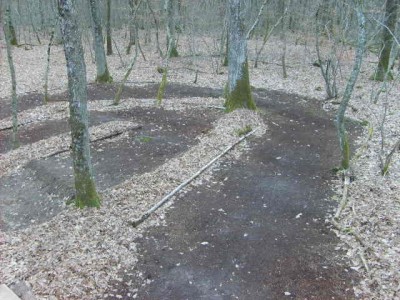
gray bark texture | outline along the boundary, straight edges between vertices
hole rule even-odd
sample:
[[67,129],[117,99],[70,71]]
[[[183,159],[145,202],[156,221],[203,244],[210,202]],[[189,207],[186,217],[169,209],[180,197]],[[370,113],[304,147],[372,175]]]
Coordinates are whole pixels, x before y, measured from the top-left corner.
[[345,126],[344,119],[346,110],[350,100],[356,82],[361,68],[363,56],[365,50],[366,42],[366,37],[365,18],[363,10],[363,0],[356,0],[356,10],[359,29],[358,36],[358,43],[355,60],[352,72],[350,77],[347,83],[340,106],[338,110],[337,117],[336,119],[338,132],[340,147],[342,155],[342,163],[341,165],[342,169],[348,169],[350,161],[350,146],[347,132]]
[[243,11],[245,0],[229,0],[229,18],[228,41],[228,82],[227,86],[225,107],[229,111],[240,108],[256,109],[255,104],[252,98],[249,77],[247,54],[247,42],[243,19]]
[[83,49],[81,41],[81,33],[77,23],[77,14],[74,0],[58,0],[60,16],[61,16],[61,30],[64,42],[64,49],[67,65],[69,96],[70,124],[72,141],[71,145],[73,164],[76,194],[76,206],[83,207],[87,206],[96,207],[100,205],[93,178],[90,150],[89,141],[87,99],[87,91],[86,68]]
[[112,55],[113,53],[112,45],[111,26],[111,0],[107,0],[107,16],[106,20],[107,38],[107,55]]
[[45,73],[44,93],[44,103],[47,104],[49,99],[48,94],[48,80],[49,74],[50,64],[51,48],[54,37],[54,30],[51,32],[50,39],[47,50],[47,57]]
[[165,8],[167,15],[167,49],[168,57],[178,57],[179,55],[177,49],[176,28],[175,16],[176,8],[176,0],[165,0]]
[[395,32],[397,19],[397,15],[399,2],[398,0],[387,0],[385,10],[385,18],[383,31],[382,44],[382,50],[380,55],[378,64],[378,68],[376,72],[372,78],[379,81],[389,80],[393,80],[393,76],[390,70],[390,58],[394,40],[393,35]]
[[107,63],[104,46],[103,42],[103,38],[101,22],[100,12],[98,0],[90,0],[90,7],[93,23],[94,44],[96,65],[97,73],[96,82],[112,82],[112,78],[109,73]]
[[129,29],[129,43],[127,47],[126,52],[128,54],[130,54],[132,45],[135,45],[136,36],[138,35],[138,27],[136,19],[134,15],[135,15],[136,8],[138,7],[138,0],[128,0],[128,2],[130,9]]
[[8,13],[6,10],[5,27],[6,25],[8,29],[9,27],[9,35],[10,43],[11,45],[16,46],[18,45],[18,41],[16,36],[16,32],[12,21],[11,2],[12,1],[8,1],[10,2],[9,7],[7,7]]
[[11,77],[11,81],[12,87],[11,86],[12,98],[12,143],[14,148],[19,148],[18,133],[18,105],[16,89],[17,82],[16,81],[15,67],[14,66],[12,52],[12,47],[11,47],[13,39],[13,35],[11,21],[11,13],[10,4],[8,4],[6,8],[5,15],[4,25],[3,27],[5,36],[6,44],[7,57],[9,65]]

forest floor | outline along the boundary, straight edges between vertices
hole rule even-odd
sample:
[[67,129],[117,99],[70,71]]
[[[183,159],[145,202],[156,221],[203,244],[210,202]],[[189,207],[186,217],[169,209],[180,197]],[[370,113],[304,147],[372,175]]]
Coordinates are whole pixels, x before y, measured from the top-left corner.
[[[227,73],[209,48],[199,49],[199,56],[185,55],[170,61],[169,83],[162,106],[156,106],[154,100],[160,78],[156,67],[162,63],[149,45],[143,46],[147,60],[139,59],[118,107],[111,104],[116,85],[89,85],[89,102],[93,160],[97,183],[103,200],[102,209],[81,211],[65,204],[73,196],[71,164],[68,153],[69,140],[67,116],[65,63],[61,46],[54,47],[50,76],[51,102],[47,105],[42,105],[42,85],[46,46],[35,46],[31,49],[15,48],[20,110],[20,149],[12,150],[10,142],[10,119],[9,80],[6,62],[1,60],[0,88],[0,214],[1,281],[10,284],[18,280],[30,285],[38,298],[53,299],[137,298],[141,299],[214,297],[265,298],[267,294],[272,298],[366,298],[395,299],[399,297],[400,217],[399,201],[400,163],[396,152],[387,177],[380,176],[379,156],[389,152],[399,136],[399,87],[397,82],[387,85],[377,104],[371,102],[371,95],[382,86],[368,79],[376,62],[374,55],[368,55],[351,103],[348,116],[367,125],[356,140],[357,154],[352,163],[353,181],[349,184],[348,204],[338,223],[345,230],[338,232],[326,222],[342,193],[342,179],[330,173],[339,161],[333,117],[337,102],[324,100],[324,86],[319,69],[312,66],[316,56],[307,40],[289,46],[287,55],[289,79],[281,78],[279,41],[271,42],[259,68],[250,71],[259,113],[240,110],[226,115],[219,108],[223,102],[221,96]],[[247,126],[260,129],[236,148],[137,229],[128,224],[152,205],[239,138],[238,132]],[[122,78],[129,56],[109,56],[109,67],[117,83]],[[352,66],[353,52],[347,49],[341,58],[342,68],[338,83],[340,93]],[[89,81],[94,78],[95,69],[88,54],[87,69]],[[386,110],[384,129],[380,128]],[[250,43],[250,58],[255,44]],[[194,85],[196,69],[199,78]],[[381,152],[381,136],[385,143]],[[335,239],[334,230],[341,240]]]

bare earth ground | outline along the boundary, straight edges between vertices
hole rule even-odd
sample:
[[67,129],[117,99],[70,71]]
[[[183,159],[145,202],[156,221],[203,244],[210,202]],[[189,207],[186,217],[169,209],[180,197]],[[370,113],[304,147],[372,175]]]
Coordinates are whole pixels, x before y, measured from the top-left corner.
[[350,299],[354,296],[351,286],[356,277],[339,257],[340,253],[334,251],[337,241],[325,223],[326,210],[333,205],[325,200],[332,194],[328,184],[332,176],[331,167],[337,163],[338,156],[335,150],[336,132],[330,117],[319,110],[319,102],[288,94],[258,89],[254,91],[258,107],[264,112],[263,119],[270,125],[266,137],[249,139],[248,149],[238,160],[226,159],[213,171],[212,176],[192,189],[183,191],[174,201],[173,206],[166,211],[164,226],[151,228],[137,242],[140,258],[135,268],[122,271],[123,281],[108,290],[109,299],[129,299],[129,295],[137,295],[138,299]]
[[[50,77],[53,100],[48,106],[40,106],[46,46],[38,46],[28,51],[18,47],[14,50],[21,106],[25,110],[20,113],[22,147],[30,151],[11,150],[8,144],[9,130],[1,130],[9,126],[9,76],[5,60],[0,60],[0,102],[1,200],[3,220],[2,229],[27,228],[4,233],[0,240],[3,282],[10,283],[18,279],[27,281],[40,298],[90,299],[113,293],[109,284],[123,279],[122,270],[130,270],[138,263],[138,269],[155,268],[153,258],[158,252],[142,252],[150,259],[148,265],[137,255],[153,245],[146,238],[159,233],[159,243],[173,248],[169,239],[161,235],[168,227],[146,228],[151,225],[169,225],[176,230],[185,230],[179,222],[183,212],[200,239],[215,233],[214,240],[202,240],[200,245],[212,250],[212,242],[222,237],[213,230],[225,222],[221,213],[226,217],[226,221],[239,226],[248,217],[243,210],[237,215],[229,200],[226,207],[203,206],[188,199],[201,200],[197,192],[205,193],[207,200],[215,203],[217,195],[209,190],[219,189],[218,181],[231,173],[240,179],[248,166],[269,162],[260,175],[273,176],[264,173],[276,168],[282,170],[280,177],[302,156],[290,152],[293,158],[289,165],[284,165],[284,153],[290,149],[269,156],[260,142],[279,129],[273,127],[279,120],[272,121],[288,109],[283,102],[280,111],[271,100],[269,110],[276,113],[262,116],[242,111],[224,115],[213,108],[223,103],[213,88],[221,89],[226,80],[226,74],[215,75],[217,60],[206,47],[200,44],[197,51],[203,55],[193,59],[185,54],[171,63],[170,81],[176,83],[161,109],[154,106],[155,84],[161,79],[155,68],[161,63],[151,45],[144,45],[147,61],[140,59],[129,81],[132,90],[127,89],[120,108],[111,107],[109,101],[114,89],[92,86],[90,90],[93,137],[102,137],[109,131],[124,131],[115,138],[93,143],[93,155],[104,203],[100,210],[77,211],[71,207],[66,207],[63,200],[72,196],[68,154],[44,158],[67,143],[66,103],[56,101],[65,98],[66,78],[62,48],[54,46]],[[277,273],[263,274],[278,281],[263,282],[264,291],[276,298],[318,295],[306,281],[322,277],[320,284],[334,289],[324,296],[351,297],[350,282],[340,284],[344,268],[337,265],[337,259],[326,261],[336,256],[325,251],[346,249],[350,268],[358,273],[360,280],[354,283],[355,297],[361,299],[399,299],[400,219],[399,199],[400,165],[398,152],[394,155],[389,174],[385,178],[379,175],[380,132],[384,103],[388,111],[384,127],[385,141],[383,152],[388,154],[399,135],[399,86],[397,80],[388,86],[376,105],[371,102],[371,93],[381,86],[368,80],[376,63],[376,57],[368,55],[351,103],[357,110],[349,111],[349,116],[359,120],[367,120],[374,131],[368,140],[368,127],[356,142],[359,146],[357,159],[351,165],[356,179],[349,186],[349,204],[341,215],[340,226],[357,234],[338,233],[342,242],[336,246],[332,235],[319,235],[317,230],[323,230],[322,220],[328,208],[327,201],[316,210],[290,211],[290,217],[282,214],[289,233],[304,226],[321,238],[322,247],[316,253],[290,262],[287,270],[298,262],[302,272],[286,274],[291,284],[283,287]],[[271,41],[265,51],[264,63],[251,71],[252,85],[258,88],[285,91],[290,99],[318,98],[326,110],[334,110],[337,106],[324,99],[324,86],[318,69],[310,66],[315,59],[312,41],[302,40],[299,44],[288,46],[288,79],[281,78],[279,41]],[[248,124],[262,129],[257,134],[262,139],[252,138],[245,148],[240,147],[212,174],[205,174],[187,195],[180,195],[166,218],[162,211],[137,229],[127,226],[128,221],[133,219],[238,138],[237,131]],[[148,274],[141,272],[144,286],[139,288],[114,285],[120,291],[143,297],[158,282],[168,283],[166,270],[158,271],[159,277],[145,278]],[[240,274],[223,293],[238,294],[234,286],[253,279],[242,273],[240,261],[226,270]],[[353,51],[344,51],[339,86],[341,91],[351,68]],[[312,185],[312,172],[299,178],[310,181],[310,185],[320,202],[330,193],[319,185],[319,177]],[[123,77],[124,70],[118,56],[109,57],[109,66],[116,81]],[[335,154],[334,129],[330,127],[329,147],[324,139],[314,141],[324,147],[319,155]],[[193,222],[194,212],[208,213],[207,208],[223,209],[227,213],[210,211],[212,222],[206,224]],[[294,246],[292,257],[309,252],[285,236],[279,247]],[[18,216],[12,215],[11,204],[23,209],[26,197],[36,203]],[[336,159],[327,157],[314,173],[328,168]],[[173,252],[170,256],[169,266],[191,260],[190,253],[179,263]],[[94,78],[95,66],[87,59],[89,81]],[[195,292],[209,293],[208,285],[197,283]],[[180,273],[179,268],[171,266],[169,274],[187,276],[191,271]],[[285,117],[307,123],[308,114]],[[300,288],[292,283],[308,286],[309,295],[299,294]],[[246,237],[257,236],[257,230],[249,226]],[[341,180],[330,186],[341,195]],[[192,84],[196,67],[200,71],[197,85]],[[244,239],[237,239],[237,249],[245,248]],[[249,174],[246,188],[256,182]],[[315,264],[303,266],[308,256]],[[221,262],[217,254],[211,256],[216,264]],[[260,195],[271,191],[266,187],[259,191]],[[107,165],[110,155],[117,162]],[[250,45],[250,58],[254,52],[253,41]],[[51,215],[55,217],[39,225],[30,225],[47,220]],[[254,199],[254,210],[262,203]],[[258,95],[261,104],[268,96]],[[269,227],[264,219],[259,228]],[[41,207],[47,204],[44,218]],[[310,223],[316,213],[318,222]],[[282,267],[277,262],[271,262],[271,266]],[[288,228],[299,221],[299,227]],[[278,93],[272,98],[282,100]],[[282,194],[275,191],[271,198]],[[334,271],[324,273],[325,267]],[[15,187],[21,186],[21,195]],[[207,265],[211,261],[199,260]],[[130,57],[122,56],[127,63]],[[271,284],[276,290],[267,289]],[[266,126],[270,128],[264,136]]]

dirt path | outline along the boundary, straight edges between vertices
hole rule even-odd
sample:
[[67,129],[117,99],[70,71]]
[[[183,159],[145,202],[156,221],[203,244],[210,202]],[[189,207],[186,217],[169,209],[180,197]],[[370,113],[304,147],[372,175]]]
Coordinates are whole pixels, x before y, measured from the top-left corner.
[[[97,185],[100,191],[116,185],[132,176],[148,172],[197,143],[196,136],[211,129],[212,123],[220,113],[215,111],[206,113],[199,110],[185,113],[165,110],[157,108],[137,108],[127,111],[107,112],[91,112],[90,127],[112,121],[134,121],[142,125],[140,129],[129,132],[127,137],[116,141],[104,141],[92,144],[92,151],[94,171]],[[64,200],[73,197],[74,193],[71,158],[67,155],[59,155],[43,159],[33,160],[14,174],[10,176],[0,177],[0,230],[12,230],[19,229],[47,221],[60,212],[65,207]],[[24,145],[49,138],[55,135],[68,132],[69,128],[67,119],[55,121],[48,121],[26,126],[20,129],[21,145]],[[0,133],[0,154],[11,150],[10,135],[10,130]]]
[[[280,92],[255,89],[255,97],[270,131],[262,138],[249,138],[249,149],[239,160],[225,159],[209,181],[181,193],[166,213],[165,226],[144,228],[143,237],[137,239],[139,262],[127,272],[121,270],[122,282],[110,282],[108,299],[129,299],[135,295],[140,299],[351,299],[354,275],[338,258],[342,255],[334,250],[337,240],[325,224],[325,215],[334,204],[326,200],[330,195],[329,181],[332,177],[331,169],[338,164],[336,133],[332,119],[322,111],[319,102]],[[96,181],[100,190],[108,189],[137,174],[145,174],[195,145],[198,137],[212,128],[212,123],[223,114],[216,109],[197,109],[178,111],[149,107],[134,107],[128,110],[112,111],[91,111],[91,127],[114,121],[134,122],[142,126],[123,138],[92,144],[92,150]],[[14,174],[0,178],[0,230],[15,230],[48,221],[65,208],[63,200],[73,194],[71,162],[67,154],[31,161]],[[67,119],[42,121],[21,128],[21,144],[28,144],[43,140],[68,131]],[[167,97],[218,97],[223,91],[175,84],[167,87]],[[125,97],[153,98],[157,85],[150,85],[145,87],[127,88]],[[98,87],[90,88],[90,100],[110,100],[114,87]],[[0,133],[0,153],[8,153],[11,149],[8,143],[10,131]],[[21,110],[39,106],[38,95],[32,94]],[[63,102],[66,95],[52,96]],[[5,117],[10,114],[2,110]]]
[[251,138],[249,151],[238,161],[231,163],[225,161],[210,181],[179,196],[166,214],[166,226],[149,228],[145,231],[144,238],[138,241],[140,258],[139,263],[131,273],[137,275],[123,275],[123,283],[115,283],[109,292],[109,299],[127,298],[137,292],[137,299],[353,299],[352,286],[356,276],[339,261],[340,254],[334,250],[337,239],[325,224],[325,216],[333,204],[325,199],[330,195],[329,180],[332,176],[331,170],[338,162],[336,146],[336,132],[330,117],[321,111],[317,102],[286,94],[256,90],[258,105],[265,113],[266,122],[270,125],[270,135],[263,140]]
[[[165,91],[164,98],[169,99],[169,98],[198,97],[214,97],[218,98],[222,93],[222,91],[210,88],[197,87],[176,83],[169,83]],[[126,86],[123,91],[120,99],[125,99],[133,97],[138,98],[156,98],[159,86],[158,82],[157,84],[150,84],[142,86]],[[119,86],[115,84],[99,85],[101,84],[88,84],[88,100],[109,100],[113,99]],[[18,97],[18,112],[44,105],[43,100],[44,95],[36,92],[35,92],[22,95]],[[12,114],[11,105],[11,100],[8,98],[0,98],[1,109],[0,112],[0,120]],[[50,95],[50,102],[68,101],[68,96],[67,92],[57,94]]]

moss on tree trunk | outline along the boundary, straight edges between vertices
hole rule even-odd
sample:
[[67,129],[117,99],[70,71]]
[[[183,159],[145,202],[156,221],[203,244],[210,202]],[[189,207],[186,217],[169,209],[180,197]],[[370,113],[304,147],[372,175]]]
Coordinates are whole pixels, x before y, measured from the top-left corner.
[[80,208],[89,207],[100,207],[100,199],[96,191],[96,188],[94,182],[91,177],[86,175],[80,176],[82,174],[79,174],[76,179],[75,182],[76,195],[75,196],[75,205]]
[[96,82],[103,83],[111,83],[113,80],[108,70],[107,62],[105,52],[103,41],[103,37],[101,24],[100,11],[98,5],[98,0],[89,0],[91,12],[93,23],[94,45],[95,53],[96,67],[97,71]]
[[379,81],[393,80],[393,75],[390,70],[390,62],[391,52],[393,45],[393,34],[395,33],[396,25],[397,20],[398,0],[386,0],[385,19],[383,31],[382,46],[382,50],[379,58],[378,67],[376,71],[373,75],[371,79]]
[[362,1],[357,2],[356,10],[359,30],[358,31],[358,43],[355,60],[352,72],[345,89],[342,100],[339,107],[336,118],[336,122],[338,131],[339,143],[342,156],[342,160],[341,169],[348,169],[350,165],[350,147],[349,138],[345,126],[345,113],[350,100],[356,82],[361,68],[363,55],[364,53],[366,42],[365,15],[364,15]]
[[162,80],[159,87],[157,94],[157,104],[160,105],[161,105],[163,97],[164,97],[165,89],[167,85],[167,68],[164,68],[163,73]]
[[227,111],[232,111],[239,108],[245,108],[255,110],[256,106],[252,96],[250,83],[249,80],[249,75],[248,64],[247,59],[245,63],[242,67],[242,78],[236,81],[236,85],[233,90],[227,92],[226,96],[226,100],[224,105]]
[[112,83],[113,81],[113,79],[108,70],[108,67],[106,67],[106,69],[104,73],[100,75],[97,75],[96,79],[95,81],[99,83]]
[[228,67],[229,71],[225,105],[227,111],[232,111],[239,108],[256,109],[256,106],[251,93],[251,89],[249,77],[249,72],[247,54],[247,42],[244,30],[243,12],[244,0],[229,0],[229,19],[228,42]]
[[61,30],[64,42],[64,49],[67,65],[68,82],[69,92],[69,104],[70,116],[69,121],[71,129],[71,149],[73,165],[76,194],[75,205],[81,208],[86,206],[93,207],[100,207],[100,200],[96,190],[93,178],[89,141],[87,99],[87,91],[86,68],[83,49],[81,39],[81,32],[77,20],[77,13],[74,6],[74,1],[70,0],[58,0],[61,19]]
[[176,0],[165,0],[165,8],[167,16],[167,52],[168,57],[178,57],[179,55],[177,48],[176,29],[176,24],[175,20],[176,16]]
[[18,46],[18,41],[16,35],[15,29],[11,23],[10,29],[11,35],[11,37],[10,44],[14,46]]
[[179,54],[177,50],[176,46],[172,46],[170,52],[169,50],[170,56],[169,54],[170,59],[172,57],[179,57]]

